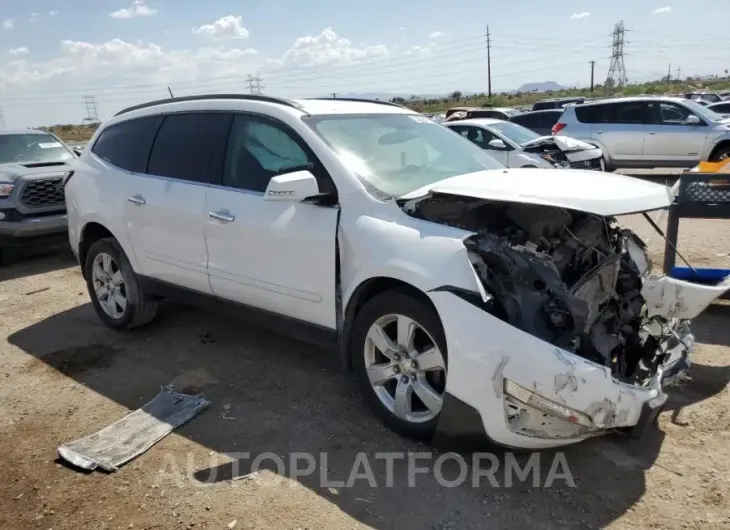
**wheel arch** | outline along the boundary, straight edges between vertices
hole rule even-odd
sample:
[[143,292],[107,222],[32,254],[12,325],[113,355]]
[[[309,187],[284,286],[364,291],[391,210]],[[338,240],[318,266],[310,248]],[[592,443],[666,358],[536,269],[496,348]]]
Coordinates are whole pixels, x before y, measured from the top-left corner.
[[726,138],[717,143],[711,152],[708,158],[708,161],[712,161],[715,155],[720,151],[724,149],[730,149],[730,138]]
[[438,313],[432,301],[426,293],[412,284],[397,278],[384,276],[370,277],[363,281],[356,287],[347,301],[344,310],[344,323],[343,338],[339,353],[343,368],[348,372],[352,371],[352,363],[349,355],[350,335],[351,327],[358,313],[367,302],[380,294],[390,291],[398,291],[406,293],[421,301]]
[[115,239],[120,245],[122,244],[120,240],[114,233],[101,223],[94,221],[90,221],[84,225],[81,231],[81,235],[79,241],[79,261],[81,266],[82,274],[85,279],[85,266],[84,266],[89,249],[93,243],[101,239],[110,237]]

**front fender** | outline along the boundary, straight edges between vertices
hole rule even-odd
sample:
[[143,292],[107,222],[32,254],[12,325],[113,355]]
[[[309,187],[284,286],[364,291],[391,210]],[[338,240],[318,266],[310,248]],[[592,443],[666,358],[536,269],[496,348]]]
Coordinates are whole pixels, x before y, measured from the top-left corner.
[[396,221],[366,216],[348,217],[347,212],[343,211],[340,226],[341,284],[343,309],[347,307],[356,289],[367,280],[380,277],[395,279],[410,285],[425,293],[436,288],[447,285],[484,294],[483,287],[471,265],[463,240],[470,232],[412,218],[401,212],[402,218]]

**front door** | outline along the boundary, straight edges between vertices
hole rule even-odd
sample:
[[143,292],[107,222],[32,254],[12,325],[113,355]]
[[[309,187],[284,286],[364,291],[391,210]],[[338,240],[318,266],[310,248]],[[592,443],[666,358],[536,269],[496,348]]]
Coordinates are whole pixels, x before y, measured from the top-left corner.
[[234,118],[229,141],[225,167],[220,185],[211,187],[205,200],[205,235],[209,256],[209,272],[212,289],[217,296],[332,329],[336,329],[335,285],[336,241],[338,207],[303,202],[297,203],[264,200],[264,192],[271,178],[311,163],[320,182],[320,193],[332,185],[318,161],[296,133],[284,125],[265,116],[239,115]]
[[153,144],[145,174],[128,176],[128,191],[125,214],[128,233],[143,275],[210,295],[211,290],[207,272],[208,254],[204,237],[204,228],[207,218],[205,199],[211,181],[222,173],[226,137],[232,118],[231,114],[195,112],[168,115],[164,118]]
[[644,142],[643,154],[645,159],[660,164],[686,166],[692,166],[699,162],[705,144],[708,128],[707,124],[700,119],[700,124],[690,125],[685,123],[689,116],[695,115],[688,108],[678,104],[669,102],[652,102],[651,106],[653,119],[648,128],[648,132]]

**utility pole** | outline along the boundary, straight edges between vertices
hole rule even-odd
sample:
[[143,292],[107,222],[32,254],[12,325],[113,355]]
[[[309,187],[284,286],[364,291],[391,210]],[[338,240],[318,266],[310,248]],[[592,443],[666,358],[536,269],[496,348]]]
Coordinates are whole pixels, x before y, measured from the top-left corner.
[[333,93],[332,96],[333,99],[336,99],[336,93]]
[[676,90],[674,91],[677,93],[679,93],[679,87],[681,80],[681,66],[678,66],[677,69],[677,77],[675,83]]
[[486,36],[487,40],[486,45],[487,50],[488,68],[488,96],[491,100],[492,92],[492,87],[491,64],[491,37],[489,29],[489,24],[486,27]]
[[5,125],[4,115],[1,109],[0,110],[0,127],[5,128],[6,124]]
[[594,73],[596,60],[593,60],[589,62],[591,65],[590,92],[593,93],[594,89]]
[[671,82],[671,63],[669,63],[668,68],[667,83]]

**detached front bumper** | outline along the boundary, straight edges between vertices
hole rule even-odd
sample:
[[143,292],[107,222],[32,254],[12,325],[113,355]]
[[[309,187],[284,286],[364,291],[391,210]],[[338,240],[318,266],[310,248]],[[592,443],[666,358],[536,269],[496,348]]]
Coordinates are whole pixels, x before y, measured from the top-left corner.
[[[633,429],[634,435],[640,435],[654,422],[666,399],[662,391],[661,370],[648,387],[641,387],[622,383],[613,378],[609,368],[593,363],[524,332],[492,316],[456,295],[445,291],[431,291],[429,295],[442,320],[447,342],[449,370],[445,398],[434,443],[438,445],[453,444],[466,437],[472,446],[479,434],[486,441],[510,448],[523,449],[538,449],[555,447],[577,442],[616,429]],[[694,341],[686,325],[679,330],[685,334],[683,342],[691,349]],[[683,357],[688,357],[687,347],[683,346]]]

